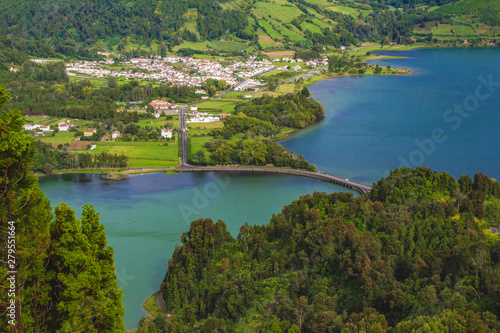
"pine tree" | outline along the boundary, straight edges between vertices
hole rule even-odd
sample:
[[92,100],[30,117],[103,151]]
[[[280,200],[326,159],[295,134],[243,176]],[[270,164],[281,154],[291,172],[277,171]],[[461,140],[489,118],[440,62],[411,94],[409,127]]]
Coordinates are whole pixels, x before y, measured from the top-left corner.
[[96,290],[95,295],[97,304],[96,305],[101,320],[96,325],[100,332],[118,332],[123,331],[124,327],[122,318],[124,313],[122,305],[122,291],[118,288],[114,265],[113,248],[108,246],[104,226],[100,224],[100,216],[95,211],[92,205],[84,205],[81,219],[83,235],[85,235],[91,247],[91,254],[96,263],[95,267],[95,275],[101,278],[95,285]]
[[114,271],[112,248],[107,247],[107,243],[104,228],[99,222],[99,216],[90,205],[84,206],[81,223],[75,217],[74,211],[64,203],[55,208],[56,219],[51,231],[51,235],[53,242],[51,252],[53,269],[58,273],[55,286],[55,298],[61,332],[89,331],[94,332],[124,332],[124,326],[122,318],[123,312],[121,301],[122,293],[118,288]]
[[[0,247],[5,250],[8,244],[14,250],[15,266],[2,265],[0,269],[0,281],[6,281],[7,276],[14,277],[16,286],[13,298],[8,295],[10,288],[0,288],[0,313],[5,313],[5,309],[11,298],[15,300],[15,326],[7,325],[8,316],[2,315],[0,321],[0,331],[13,330],[17,332],[23,332],[23,328],[38,328],[46,319],[47,310],[50,306],[46,293],[50,290],[46,282],[49,277],[44,270],[44,264],[46,260],[46,249],[50,240],[48,236],[48,228],[51,218],[49,203],[38,188],[36,177],[30,174],[35,144],[33,139],[28,137],[22,133],[24,122],[20,110],[10,110],[0,113]],[[0,85],[0,108],[4,106],[10,97]],[[4,264],[13,263],[13,258],[8,256],[8,251],[1,251],[1,259]],[[9,232],[16,235],[14,239],[8,239]],[[16,274],[8,274],[7,271],[16,271]]]
[[[54,222],[49,201],[38,187],[36,177],[29,173],[33,166],[35,145],[34,140],[22,133],[24,121],[18,109],[0,112],[0,247],[4,249],[15,244],[15,266],[6,266],[9,262],[8,251],[1,251],[1,261],[6,264],[0,267],[0,279],[7,282],[7,276],[14,276],[15,293],[9,296],[9,288],[0,287],[0,313],[5,314],[11,298],[14,302],[15,325],[8,324],[9,317],[5,315],[0,316],[0,332],[25,332],[124,332],[122,300],[122,293],[117,286],[112,248],[108,247],[103,227],[99,222],[99,216],[91,206],[85,205],[81,222],[76,219],[73,209],[64,204],[56,207],[56,217]],[[0,108],[4,106],[9,97],[0,85]],[[7,271],[18,271],[14,275]],[[15,238],[8,238],[15,232]]]

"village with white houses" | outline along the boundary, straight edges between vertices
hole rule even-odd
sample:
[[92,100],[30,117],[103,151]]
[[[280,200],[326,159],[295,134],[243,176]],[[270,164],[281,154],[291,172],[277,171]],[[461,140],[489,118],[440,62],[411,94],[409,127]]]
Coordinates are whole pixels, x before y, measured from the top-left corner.
[[[235,60],[226,60],[222,58],[216,60],[177,56],[168,56],[164,58],[133,58],[127,61],[120,61],[121,70],[109,68],[118,64],[110,57],[100,61],[85,61],[66,63],[67,76],[82,76],[103,78],[110,77],[133,79],[143,79],[164,82],[168,81],[175,85],[184,85],[198,87],[208,78],[225,81],[230,86],[237,84],[240,79],[254,77],[273,70],[293,70],[298,71],[303,69],[302,65],[313,67],[328,64],[327,59],[312,60],[305,62],[301,59],[296,59],[285,57],[280,58],[256,60],[256,56],[251,56],[246,62]],[[258,80],[253,79],[244,86],[239,86],[236,90],[254,89],[263,84]],[[100,52],[101,55],[110,56],[110,53]],[[39,59],[31,59],[35,61]]]
[[[105,85],[105,78],[116,77],[119,82],[126,80],[149,81],[140,84],[168,84],[193,87],[196,98],[188,102],[179,103],[170,98],[116,102],[116,113],[135,113],[133,122],[117,124],[102,120],[70,119],[55,116],[37,115],[26,115],[27,124],[23,127],[43,142],[59,149],[78,150],[93,150],[96,154],[104,151],[125,154],[135,160],[136,165],[142,166],[145,159],[152,165],[156,165],[158,159],[171,158],[175,155],[176,145],[181,109],[185,108],[186,131],[199,142],[208,140],[212,131],[223,127],[223,120],[231,115],[238,104],[246,102],[265,93],[269,82],[265,77],[277,75],[286,86],[291,80],[320,72],[328,62],[326,58],[307,61],[301,59],[284,56],[269,58],[252,56],[245,60],[239,60],[219,58],[201,59],[194,57],[175,56],[123,59],[117,54],[106,52],[99,52],[107,59],[99,61],[82,61],[66,63],[66,74],[76,80],[92,80],[92,84]],[[224,81],[227,88],[208,94],[206,79]],[[144,147],[144,152],[154,151],[154,158],[135,155],[138,149],[133,147]],[[34,62],[42,64],[58,60],[38,59],[30,59]],[[12,72],[20,71],[18,67],[11,67]],[[172,164],[177,164],[177,160],[168,160]],[[173,151],[164,156],[163,151]]]

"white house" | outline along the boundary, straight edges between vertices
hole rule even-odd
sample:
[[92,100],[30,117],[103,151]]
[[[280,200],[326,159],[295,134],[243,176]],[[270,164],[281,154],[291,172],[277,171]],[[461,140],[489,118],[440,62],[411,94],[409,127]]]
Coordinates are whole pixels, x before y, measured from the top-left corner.
[[172,138],[172,130],[170,129],[161,129],[161,134],[160,134],[162,138]]
[[118,131],[113,131],[112,134],[112,139],[115,139],[120,137],[120,132]]
[[50,126],[39,126],[39,129],[43,131],[44,132],[52,132],[52,130],[50,130]]
[[191,116],[187,122],[188,123],[192,123],[207,122],[211,122],[220,121],[220,118],[215,116],[205,115],[207,116],[193,115],[195,116]]
[[69,131],[69,130],[72,126],[71,124],[66,122],[63,122],[58,124],[58,130],[61,131]]
[[189,109],[192,111],[197,111],[198,109],[198,107],[197,106],[193,106]]
[[26,131],[35,129],[40,127],[40,125],[34,123],[32,124],[26,124],[25,123],[24,128]]

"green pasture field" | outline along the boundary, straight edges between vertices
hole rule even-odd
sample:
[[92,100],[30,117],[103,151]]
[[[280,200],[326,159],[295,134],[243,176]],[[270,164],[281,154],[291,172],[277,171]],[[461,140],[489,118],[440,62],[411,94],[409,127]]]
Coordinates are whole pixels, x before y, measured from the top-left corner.
[[159,117],[161,118],[149,119],[145,119],[139,120],[136,124],[143,128],[147,126],[153,127],[154,128],[158,128],[163,127],[168,123],[172,124],[174,129],[175,128],[179,127],[179,116],[174,115],[172,120],[166,120],[165,116]]
[[365,10],[348,7],[339,5],[334,5],[336,6],[329,6],[324,9],[327,9],[333,11],[338,12],[356,17],[361,13],[365,16],[369,15],[372,11],[370,10]]
[[230,101],[208,101],[210,102],[201,103],[197,106],[201,109],[208,109],[219,108],[221,107],[233,103]]
[[321,28],[330,28],[336,24],[337,23],[328,19],[325,20],[313,19],[314,24],[320,27]]
[[196,8],[192,8],[187,10],[189,11],[184,15],[184,19],[186,19],[186,22],[184,23],[183,28],[190,31],[194,33],[199,37],[201,37],[200,36],[197,30],[197,23],[198,13]]
[[190,48],[194,50],[198,50],[202,51],[207,49],[208,47],[209,41],[195,42],[187,41],[185,41],[179,45],[174,47],[172,51],[176,51],[182,48]]
[[69,132],[57,132],[53,137],[51,132],[47,135],[49,136],[41,137],[40,136],[40,140],[45,143],[56,144],[56,145],[60,144],[71,143],[75,137],[74,138],[75,132],[71,132],[67,131]]
[[304,41],[307,39],[298,33],[289,29],[282,25],[278,24],[276,24],[276,29],[278,29],[281,35],[286,36],[295,41]]
[[[327,1],[328,0],[304,0],[308,3],[316,5],[322,8],[327,6],[331,6],[332,3]],[[308,9],[309,11],[309,8]]]
[[277,42],[275,41],[260,28],[259,27],[259,32],[258,37],[259,43],[262,48],[273,47],[277,45]]
[[191,139],[191,150],[192,154],[193,154],[200,150],[204,151],[206,156],[210,155],[210,153],[205,146],[204,147],[205,142],[209,141],[213,138],[209,136],[204,136],[206,137],[190,137]]
[[128,167],[140,167],[144,168],[151,167],[166,167],[177,166],[178,162],[178,147],[176,142],[169,142],[167,147],[162,145],[166,142],[100,142],[96,144],[96,148],[88,152],[96,154],[103,152],[120,155],[123,154],[129,157]]
[[187,124],[189,128],[196,129],[207,129],[222,128],[224,125],[222,121],[217,121],[219,122],[210,122],[204,123],[206,122],[200,123],[189,123]]
[[236,98],[240,96],[242,97],[247,93],[241,92],[230,92],[223,97],[225,98]]
[[265,20],[259,20],[259,25],[263,27],[270,38],[271,38],[274,40],[279,40],[283,39],[283,36],[278,32]]
[[288,23],[294,18],[302,14],[303,12],[295,6],[283,6],[279,4],[270,2],[257,2],[255,5],[256,11],[263,16],[271,15],[271,17],[278,20],[282,22]]
[[317,26],[317,25],[306,22],[305,22],[301,24],[301,26],[304,31],[307,30],[308,30],[314,33],[320,33],[322,32],[320,27]]
[[210,46],[214,49],[222,51],[232,52],[233,51],[243,51],[247,49],[248,45],[244,43],[232,41],[224,41],[214,40],[210,42]]
[[236,104],[235,106],[234,104],[232,105],[227,105],[222,107],[221,109],[221,113],[233,113],[235,109]]

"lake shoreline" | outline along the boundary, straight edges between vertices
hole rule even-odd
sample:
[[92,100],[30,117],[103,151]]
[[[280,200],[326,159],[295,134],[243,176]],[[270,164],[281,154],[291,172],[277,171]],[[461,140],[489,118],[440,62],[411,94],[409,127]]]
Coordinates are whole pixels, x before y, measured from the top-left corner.
[[[133,171],[129,168],[97,168],[89,169],[59,170],[55,170],[52,174],[48,175],[41,173],[33,173],[39,178],[52,175],[75,174],[79,173],[84,174],[100,174],[103,179],[110,180],[122,180],[132,175],[165,172],[166,175],[177,173],[178,172],[174,171],[175,167],[166,167],[162,168],[150,168],[137,170],[135,167]],[[390,70],[396,72],[390,73],[385,73],[375,74],[371,73],[361,74],[349,74],[349,73],[340,75],[336,74],[331,75],[325,74],[314,75],[305,83],[305,87],[312,85],[324,80],[328,80],[336,78],[362,76],[385,76],[408,75],[413,73],[410,69],[391,68]],[[278,143],[285,140],[286,140],[291,136],[297,134],[297,133],[325,120],[321,119],[310,124],[303,128],[298,129],[294,129],[277,139],[271,140]],[[406,58],[407,57],[389,56],[377,56],[377,58],[364,59],[363,61],[371,60],[394,59]],[[382,68],[387,69],[387,67],[383,67]]]

